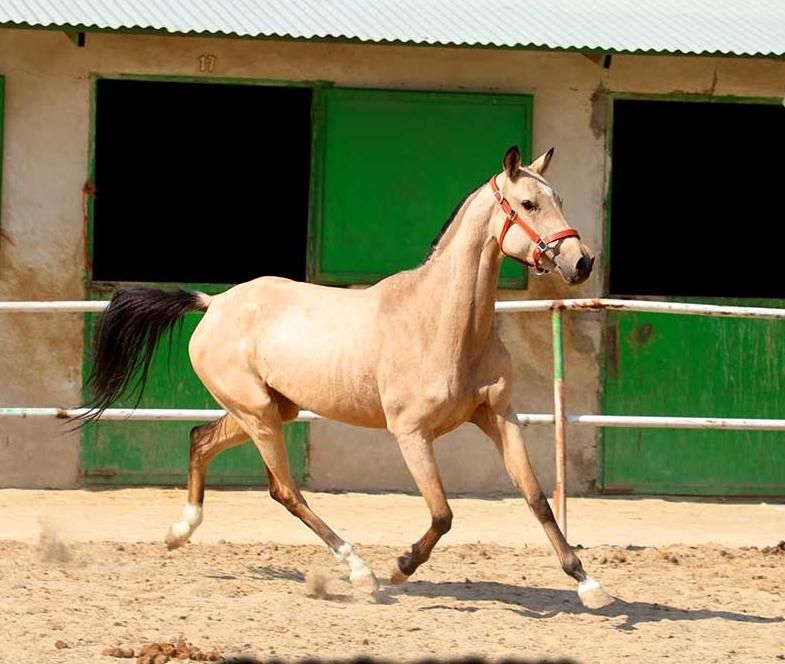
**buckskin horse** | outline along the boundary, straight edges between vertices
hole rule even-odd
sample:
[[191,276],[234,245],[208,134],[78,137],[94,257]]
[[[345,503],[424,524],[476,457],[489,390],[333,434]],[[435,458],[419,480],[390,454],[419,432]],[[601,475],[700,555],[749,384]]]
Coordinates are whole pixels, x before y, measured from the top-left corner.
[[205,312],[189,343],[189,355],[196,374],[226,413],[222,418],[191,430],[188,501],[181,519],[172,525],[165,539],[170,549],[184,544],[202,521],[205,477],[209,463],[219,452],[252,439],[262,456],[268,477],[270,496],[310,527],[349,568],[351,583],[372,593],[380,588],[376,576],[363,559],[310,508],[291,477],[281,424],[294,420],[303,408],[329,419],[358,426],[388,429],[395,436],[406,464],[431,513],[431,523],[424,535],[396,560],[389,579],[393,585],[405,582],[429,557],[438,540],[451,528],[452,516],[431,445],[437,437],[472,421],[493,441],[510,476],[545,531],[565,572],[578,582],[578,595],[587,608],[601,608],[614,600],[587,574],[560,530],[532,468],[511,400],[512,372],[510,357],[496,330],[494,304],[503,256],[512,257],[540,272],[557,272],[568,284],[579,284],[590,276],[594,259],[576,231],[567,224],[560,199],[543,176],[553,155],[553,148],[525,167],[517,147],[510,148],[503,157],[503,171],[466,196],[437,237],[424,263],[414,269],[397,273],[365,289],[344,289],[261,276],[214,296],[188,290],[118,289],[98,324],[94,341],[94,364],[88,380],[90,417],[97,417],[126,391],[133,378],[141,395],[157,341],[187,312]]

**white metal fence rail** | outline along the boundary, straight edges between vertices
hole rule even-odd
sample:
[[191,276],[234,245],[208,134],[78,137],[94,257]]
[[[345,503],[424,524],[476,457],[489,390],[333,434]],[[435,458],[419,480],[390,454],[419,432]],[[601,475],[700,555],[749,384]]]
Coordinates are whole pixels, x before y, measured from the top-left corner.
[[[770,419],[702,417],[633,416],[602,415],[568,415],[565,419],[567,423],[582,426],[636,428],[718,429],[735,430],[759,430],[768,431],[785,429],[785,420]],[[220,409],[126,408],[111,408],[104,411],[99,419],[110,421],[140,420],[145,421],[208,421],[217,419],[227,413]],[[71,409],[47,407],[0,407],[0,417],[31,418],[57,418],[66,419],[89,414],[89,409],[75,408]],[[537,414],[517,413],[518,422],[524,425],[535,424],[555,424],[555,416],[547,413]],[[324,419],[317,414],[310,411],[300,411],[295,421],[309,422]]]
[[[537,312],[551,312],[553,323],[554,372],[554,414],[533,414],[517,413],[520,424],[551,424],[555,426],[556,460],[556,484],[554,496],[557,517],[566,537],[566,423],[583,426],[608,427],[750,430],[785,430],[785,419],[766,419],[744,418],[595,415],[566,415],[564,395],[562,311],[591,311],[604,310],[765,319],[785,319],[785,309],[598,298],[579,299],[515,301],[500,301],[496,303],[496,313]],[[155,409],[143,408],[135,409],[115,408],[105,410],[100,417],[104,420],[190,421],[205,421],[217,419],[225,413],[219,409]],[[0,313],[94,313],[103,311],[108,305],[108,301],[8,301],[0,303]],[[85,413],[85,409],[70,409],[54,407],[0,407],[0,418],[68,418]],[[309,411],[300,411],[297,421],[313,421],[321,418]]]

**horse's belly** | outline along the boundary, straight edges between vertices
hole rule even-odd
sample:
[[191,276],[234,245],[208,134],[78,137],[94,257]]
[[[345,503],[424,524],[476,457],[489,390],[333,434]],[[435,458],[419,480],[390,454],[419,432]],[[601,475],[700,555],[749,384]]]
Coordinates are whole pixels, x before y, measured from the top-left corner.
[[297,405],[302,410],[309,410],[325,418],[361,426],[382,428],[386,427],[386,420],[375,388],[364,388],[359,381],[327,379],[323,376],[295,371],[285,377],[276,373],[267,378],[267,383],[275,390]]
[[384,428],[386,423],[375,375],[362,351],[362,344],[352,339],[331,339],[332,343],[292,344],[291,338],[285,344],[270,338],[262,351],[261,372],[266,383],[297,405],[300,409],[312,411],[326,418],[360,426]]

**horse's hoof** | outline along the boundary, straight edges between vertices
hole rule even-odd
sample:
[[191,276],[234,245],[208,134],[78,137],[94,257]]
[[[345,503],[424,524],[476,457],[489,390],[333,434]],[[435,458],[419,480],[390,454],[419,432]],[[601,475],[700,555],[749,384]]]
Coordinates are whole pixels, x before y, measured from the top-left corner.
[[578,594],[581,601],[585,607],[593,610],[605,608],[614,602],[614,598],[605,592],[598,581],[590,577],[579,583]]
[[380,585],[374,573],[369,569],[356,573],[352,573],[350,576],[350,580],[353,586],[359,590],[371,594],[376,593],[379,589]]
[[167,533],[165,539],[165,543],[169,551],[182,547],[188,540],[188,535],[183,536],[183,535],[175,533],[173,526]]
[[396,564],[390,576],[390,580],[391,584],[396,585],[400,585],[404,583],[409,579],[409,575],[405,574],[401,571]]

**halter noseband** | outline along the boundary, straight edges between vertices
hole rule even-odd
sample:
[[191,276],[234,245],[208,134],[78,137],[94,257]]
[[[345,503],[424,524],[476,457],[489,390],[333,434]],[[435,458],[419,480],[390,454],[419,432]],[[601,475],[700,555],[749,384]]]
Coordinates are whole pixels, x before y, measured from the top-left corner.
[[504,251],[503,243],[507,233],[514,221],[528,236],[534,244],[531,261],[525,259],[520,261],[534,269],[538,275],[546,272],[540,265],[540,260],[543,254],[552,250],[551,243],[570,237],[580,237],[576,229],[570,228],[557,231],[543,238],[527,223],[522,219],[516,210],[512,208],[499,189],[496,180],[496,175],[490,179],[490,185],[496,200],[507,216],[498,241],[500,250],[506,256],[510,256]]

